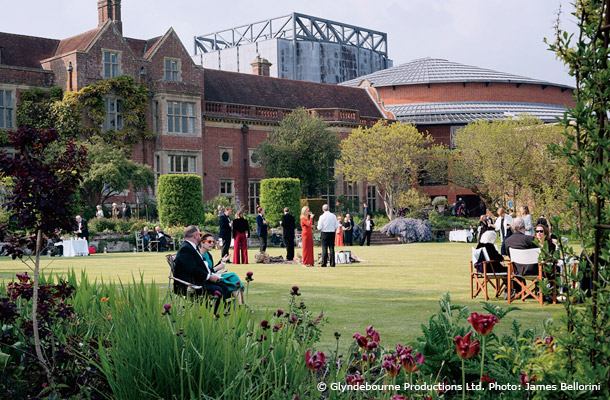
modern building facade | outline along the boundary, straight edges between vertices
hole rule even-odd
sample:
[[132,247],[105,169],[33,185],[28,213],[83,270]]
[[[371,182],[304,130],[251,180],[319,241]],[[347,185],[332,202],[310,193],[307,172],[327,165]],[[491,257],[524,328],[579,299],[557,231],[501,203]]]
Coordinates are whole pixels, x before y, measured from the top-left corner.
[[383,32],[297,13],[292,14],[204,35],[195,38],[195,53],[193,57],[196,63],[208,69],[247,73],[252,73],[251,62],[258,57],[268,60],[270,64],[269,72],[270,76],[283,78],[335,84],[356,78],[362,75],[369,74],[392,66],[392,61],[388,59],[387,34]]

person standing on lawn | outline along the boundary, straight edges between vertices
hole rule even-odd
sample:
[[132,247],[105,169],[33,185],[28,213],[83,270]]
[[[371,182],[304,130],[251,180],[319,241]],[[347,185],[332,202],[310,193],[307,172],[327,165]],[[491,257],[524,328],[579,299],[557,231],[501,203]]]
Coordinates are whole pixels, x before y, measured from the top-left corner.
[[328,204],[324,204],[322,208],[323,214],[319,218],[317,227],[321,232],[322,260],[321,267],[327,267],[328,257],[330,257],[330,266],[335,268],[335,233],[339,225],[337,218],[334,214],[330,213]]
[[281,219],[280,224],[283,230],[283,239],[286,247],[287,253],[286,259],[291,262],[294,258],[294,250],[295,228],[295,218],[291,215],[288,207],[284,207],[284,214]]

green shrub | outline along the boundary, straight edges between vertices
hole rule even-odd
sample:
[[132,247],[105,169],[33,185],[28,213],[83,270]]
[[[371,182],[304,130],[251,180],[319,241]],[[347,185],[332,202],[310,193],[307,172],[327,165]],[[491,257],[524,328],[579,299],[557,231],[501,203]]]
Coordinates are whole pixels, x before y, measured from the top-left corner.
[[160,222],[165,226],[177,224],[186,225],[201,225],[204,221],[201,178],[198,175],[186,174],[184,175],[164,175],[159,178],[158,193],[158,206]]
[[116,227],[117,221],[116,219],[106,218],[94,218],[88,221],[88,226],[90,233],[95,232],[99,233],[106,232],[112,232],[116,231]]
[[429,213],[429,220],[431,224],[432,229],[468,229],[470,225],[476,226],[479,222],[466,218],[462,218],[451,216],[443,217],[439,216],[435,213]]
[[[309,198],[305,199],[301,199],[300,203],[301,207],[307,206],[314,215],[316,220],[322,213],[322,205],[326,204],[327,200],[322,198]],[[300,215],[300,208],[299,211],[296,216]]]
[[300,201],[301,187],[299,179],[289,178],[274,178],[261,180],[261,191],[260,204],[265,210],[265,217],[271,227],[277,227],[281,219],[284,207],[289,207],[293,215],[298,215]]
[[203,202],[203,209],[205,214],[211,213],[217,216],[217,211],[218,213],[217,206],[220,205],[224,210],[224,207],[229,206],[233,207],[235,209],[236,205],[227,198],[221,195],[217,195],[217,196],[210,200]]

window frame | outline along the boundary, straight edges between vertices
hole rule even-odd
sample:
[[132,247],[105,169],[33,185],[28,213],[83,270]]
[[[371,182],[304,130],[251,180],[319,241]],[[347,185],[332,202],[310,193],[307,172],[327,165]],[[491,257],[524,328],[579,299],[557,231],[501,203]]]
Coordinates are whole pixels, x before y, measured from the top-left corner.
[[[163,63],[163,80],[173,82],[181,82],[181,59],[175,58],[165,57]],[[176,68],[174,71],[172,63],[175,63]],[[169,62],[169,68],[167,67]],[[169,78],[167,77],[169,73]]]
[[[15,125],[16,110],[15,103],[15,90],[6,88],[0,88],[0,129],[13,129]],[[10,104],[7,104],[7,99],[9,100]]]
[[[188,154],[167,154],[167,158],[168,174],[197,174],[197,156]],[[185,162],[186,160],[187,171],[184,170]],[[175,167],[180,166],[179,170]],[[180,160],[179,162],[176,160]]]
[[248,182],[248,200],[249,214],[253,215],[257,214],[257,207],[260,203],[260,189],[261,179],[250,179]]
[[[121,71],[122,52],[117,50],[102,49],[102,68],[101,75],[103,79],[112,79],[121,76],[122,72]],[[106,66],[109,65],[109,75],[106,75]],[[112,55],[116,55],[116,61],[112,61]],[[108,54],[110,59],[107,62],[106,58],[106,54]],[[116,65],[116,71],[112,68]]]
[[[122,99],[115,96],[105,96],[104,99],[105,107],[104,105],[105,113],[104,121],[102,124],[102,132],[106,132],[110,130],[119,131],[124,128],[124,124],[122,110]],[[115,117],[116,124],[115,128],[110,128],[109,125],[111,121],[110,118],[113,114]],[[115,111],[109,111],[111,100],[114,104]]]
[[[165,109],[166,115],[166,128],[168,134],[185,135],[196,135],[197,127],[197,115],[195,110],[197,103],[193,102],[178,100],[166,100],[166,105]],[[187,132],[183,132],[182,128],[184,125],[185,119],[188,127]],[[178,131],[174,130],[177,125],[179,126]],[[174,113],[179,110],[178,114]],[[186,114],[182,113],[186,110]],[[188,114],[192,111],[191,115]],[[179,124],[176,124],[177,120]],[[190,130],[192,125],[192,131]]]
[[[228,199],[228,200],[232,202],[235,198],[235,179],[229,178],[221,178],[219,182],[219,195],[224,197]],[[228,187],[232,190],[230,191],[226,191],[226,185],[231,185]],[[225,185],[225,193],[223,193],[223,185]]]

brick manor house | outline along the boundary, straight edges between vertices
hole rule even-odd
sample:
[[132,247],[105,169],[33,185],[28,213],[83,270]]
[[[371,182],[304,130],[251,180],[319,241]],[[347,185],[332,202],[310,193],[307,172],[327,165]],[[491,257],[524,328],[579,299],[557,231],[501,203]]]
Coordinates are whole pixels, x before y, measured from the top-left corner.
[[[420,130],[430,132],[436,140],[450,145],[453,132],[468,123],[480,119],[495,119],[526,112],[550,122],[574,101],[570,87],[434,59],[421,59],[335,85],[269,77],[269,63],[260,57],[252,61],[252,74],[205,69],[195,64],[185,47],[171,27],[164,35],[150,39],[135,39],[122,36],[121,0],[99,0],[98,5],[99,23],[97,28],[70,38],[59,40],[0,32],[0,129],[16,129],[16,106],[23,91],[60,86],[64,91],[79,90],[92,83],[123,75],[131,76],[151,91],[148,125],[155,138],[136,145],[133,152],[134,160],[151,166],[158,177],[163,174],[192,173],[202,177],[204,201],[220,194],[248,205],[246,210],[252,214],[259,199],[260,180],[265,178],[263,171],[253,154],[254,150],[278,124],[281,119],[297,107],[304,107],[327,122],[332,130],[344,138],[357,126],[371,126],[382,118],[414,123]],[[351,200],[368,201],[373,209],[381,209],[374,186],[338,179],[335,186],[326,189],[324,195],[332,205],[341,194]],[[476,204],[475,196],[469,191],[450,185],[441,185],[421,180],[422,190],[431,195],[446,195],[451,203],[458,196],[465,196],[468,203]],[[107,111],[105,126],[120,125],[120,100],[111,96],[106,99]],[[128,193],[127,200],[135,203],[135,193]]]

